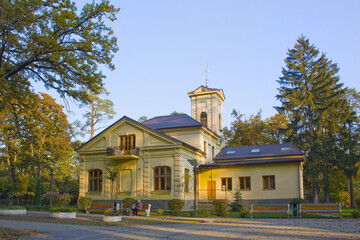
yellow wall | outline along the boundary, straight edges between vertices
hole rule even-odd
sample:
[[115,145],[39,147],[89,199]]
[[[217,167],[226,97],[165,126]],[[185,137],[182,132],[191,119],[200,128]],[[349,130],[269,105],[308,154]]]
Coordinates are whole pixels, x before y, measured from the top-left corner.
[[[88,196],[95,200],[101,200],[110,199],[111,183],[107,178],[106,167],[114,165],[121,165],[121,170],[115,183],[114,189],[117,189],[117,194],[113,194],[113,199],[122,199],[126,197],[130,197],[143,199],[168,200],[174,198],[185,198],[180,186],[183,179],[185,167],[192,171],[192,167],[187,160],[194,159],[203,162],[202,154],[192,150],[183,146],[179,143],[163,137],[162,135],[149,131],[125,121],[110,129],[100,136],[99,136],[79,151],[80,157],[80,188],[79,192],[80,196]],[[136,146],[141,148],[139,159],[132,159],[110,158],[106,156],[106,147],[119,146],[119,135],[135,134]],[[154,191],[153,179],[154,177],[154,167],[167,166],[171,168],[171,191],[166,192],[162,191]],[[103,173],[103,183],[101,192],[88,192],[89,169],[101,169]],[[121,185],[125,181],[132,187]],[[192,182],[188,185],[193,186]],[[192,196],[194,194],[186,194]]]
[[[217,155],[224,146],[224,144],[219,144],[219,138],[213,134],[208,131],[201,128],[183,128],[179,129],[172,129],[160,130],[170,136],[186,143],[197,148],[202,151],[204,151],[204,143],[205,141],[207,146],[206,149],[206,156],[204,159],[206,163],[212,162],[213,158]],[[212,147],[214,147],[214,156],[212,156]]]
[[[216,199],[231,199],[234,195],[221,189],[221,178],[230,177],[232,178],[232,192],[239,188],[239,177],[244,177],[251,176],[251,190],[241,190],[242,196],[244,200],[267,199],[280,199],[299,198],[299,163],[285,163],[283,164],[271,164],[231,167],[224,168],[204,169],[199,169],[199,199],[207,199],[207,187],[208,181],[216,181]],[[263,190],[262,175],[275,175],[275,190]]]

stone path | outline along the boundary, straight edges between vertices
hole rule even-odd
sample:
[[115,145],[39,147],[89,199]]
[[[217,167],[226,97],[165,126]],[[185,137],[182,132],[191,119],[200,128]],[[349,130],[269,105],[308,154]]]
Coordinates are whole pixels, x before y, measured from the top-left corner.
[[21,239],[64,239],[68,240],[97,239],[204,239],[208,240],[217,239],[360,239],[360,220],[346,219],[249,219],[239,220],[219,223],[213,222],[185,224],[186,223],[176,224],[141,225],[102,227],[96,226],[78,225],[47,223],[22,221],[0,220],[0,228],[6,228],[25,229],[38,231],[43,233],[35,235],[27,236]]

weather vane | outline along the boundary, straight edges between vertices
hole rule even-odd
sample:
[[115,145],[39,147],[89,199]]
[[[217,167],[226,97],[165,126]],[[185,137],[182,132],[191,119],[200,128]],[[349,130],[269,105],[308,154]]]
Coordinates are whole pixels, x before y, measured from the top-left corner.
[[206,87],[208,87],[208,75],[209,72],[208,68],[208,64],[206,67]]

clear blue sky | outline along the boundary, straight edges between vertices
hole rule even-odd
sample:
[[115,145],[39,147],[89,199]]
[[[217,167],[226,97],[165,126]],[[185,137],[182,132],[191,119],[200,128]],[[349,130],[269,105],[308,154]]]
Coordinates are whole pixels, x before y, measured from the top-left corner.
[[[272,1],[186,0],[156,0],[152,1],[136,0],[112,0],[112,4],[121,9],[116,22],[111,24],[117,38],[119,49],[114,59],[115,71],[104,70],[106,77],[105,86],[111,93],[109,97],[115,104],[116,116],[108,125],[125,115],[136,120],[143,115],[150,117],[169,114],[175,110],[191,115],[190,102],[187,93],[205,84],[205,72],[207,63],[209,70],[209,87],[222,88],[226,98],[223,111],[224,119],[224,126],[229,126],[232,120],[231,111],[235,109],[248,116],[262,109],[264,118],[275,114],[274,106],[278,106],[279,102],[275,98],[279,86],[276,81],[280,76],[287,50],[293,47],[296,41],[302,34],[306,37],[340,67],[340,77],[345,86],[360,90],[360,1],[288,1]],[[74,104],[70,109],[78,114],[70,114],[70,120],[81,119],[81,115]]]

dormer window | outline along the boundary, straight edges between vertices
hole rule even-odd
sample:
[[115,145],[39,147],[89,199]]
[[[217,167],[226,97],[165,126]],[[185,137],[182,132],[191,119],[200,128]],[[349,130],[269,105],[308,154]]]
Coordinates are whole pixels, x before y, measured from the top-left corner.
[[207,113],[206,112],[202,112],[200,115],[200,121],[203,125],[203,126],[207,127]]
[[290,147],[286,146],[288,147],[281,147],[280,150],[282,151],[286,151],[290,150]]
[[250,152],[253,153],[259,153],[260,151],[260,149],[258,148],[253,148],[255,149],[251,149]]

